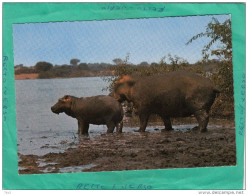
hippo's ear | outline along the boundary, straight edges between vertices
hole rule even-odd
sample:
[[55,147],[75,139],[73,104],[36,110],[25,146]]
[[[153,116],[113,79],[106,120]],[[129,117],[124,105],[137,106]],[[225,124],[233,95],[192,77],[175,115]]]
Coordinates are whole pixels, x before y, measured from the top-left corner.
[[67,95],[65,96],[64,97],[64,101],[70,101],[71,99],[72,98],[68,95]]
[[59,101],[66,102],[71,100],[70,96],[69,95],[65,95],[64,97],[59,99]]

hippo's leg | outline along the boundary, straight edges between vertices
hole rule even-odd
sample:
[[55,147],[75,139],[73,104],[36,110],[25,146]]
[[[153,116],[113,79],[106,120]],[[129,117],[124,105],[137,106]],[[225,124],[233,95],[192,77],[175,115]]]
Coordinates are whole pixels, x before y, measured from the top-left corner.
[[83,134],[83,121],[79,120],[78,121],[78,133],[79,135]]
[[144,132],[147,126],[148,121],[149,117],[149,114],[143,113],[142,112],[139,116],[140,122],[140,127],[138,131],[140,132]]
[[79,119],[78,122],[78,134],[80,135],[84,135],[82,134],[87,135],[88,135],[89,124],[84,122],[84,121]]
[[117,129],[117,133],[122,133],[123,123],[123,121],[122,121],[118,123],[117,123],[116,127]]
[[107,133],[113,133],[114,130],[116,125],[115,124],[115,123],[111,121],[106,124],[108,129],[107,128]]
[[166,131],[173,130],[170,119],[169,117],[163,117],[162,119],[164,123],[165,129],[162,130]]
[[199,129],[201,132],[205,132],[207,131],[207,127],[209,119],[209,115],[207,111],[205,110],[199,110],[194,113],[194,114],[199,124]]
[[83,133],[82,131],[83,135],[88,135],[89,125],[89,123],[84,123],[83,126]]

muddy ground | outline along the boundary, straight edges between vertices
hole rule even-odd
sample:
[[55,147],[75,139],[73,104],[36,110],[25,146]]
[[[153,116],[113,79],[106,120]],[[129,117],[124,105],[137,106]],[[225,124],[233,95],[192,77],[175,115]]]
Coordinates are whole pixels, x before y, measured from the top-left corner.
[[26,155],[18,154],[19,158],[19,174],[26,174],[54,173],[63,172],[87,172],[110,171],[132,170],[153,169],[183,168],[198,167],[227,166],[236,165],[236,156],[235,133],[234,123],[229,120],[213,120],[209,123],[219,124],[218,128],[212,129],[205,133],[201,133],[197,131],[193,130],[177,131],[177,130],[161,132],[161,128],[157,129],[153,132],[137,133],[128,132],[120,134],[116,133],[112,134],[104,134],[93,137],[81,137],[79,142],[74,143],[74,147],[68,148],[64,152],[56,153],[49,153],[42,156],[32,155]]

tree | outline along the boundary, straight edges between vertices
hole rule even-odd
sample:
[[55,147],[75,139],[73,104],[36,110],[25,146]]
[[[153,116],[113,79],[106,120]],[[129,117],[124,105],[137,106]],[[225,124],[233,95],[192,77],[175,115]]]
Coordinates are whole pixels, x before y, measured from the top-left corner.
[[119,58],[115,58],[114,60],[113,58],[113,62],[117,65],[119,65],[123,64],[123,60]]
[[[220,59],[225,60],[232,60],[232,41],[231,24],[231,20],[229,19],[225,20],[222,24],[217,19],[213,17],[211,21],[208,24],[205,32],[200,33],[192,37],[186,44],[187,45],[195,40],[199,38],[206,37],[211,38],[210,42],[206,45],[204,47],[202,51],[203,56],[204,60],[209,59],[207,58],[211,55],[215,55],[219,57]],[[218,40],[222,44],[222,48],[219,49],[211,50],[211,46],[213,46]]]
[[[209,56],[215,55],[222,60],[218,62],[218,72],[212,74],[210,78],[214,83],[221,91],[220,97],[217,99],[212,107],[212,113],[221,113],[222,115],[231,116],[234,114],[234,110],[233,83],[233,76],[232,55],[231,22],[230,18],[221,23],[215,18],[212,18],[212,19],[208,24],[205,32],[197,34],[190,39],[186,44],[188,44],[199,38],[206,37],[210,38],[209,44],[205,45],[202,51],[203,57],[203,61],[209,61]],[[212,49],[213,44],[220,42],[221,44],[221,49]]]
[[77,66],[77,64],[81,61],[78,59],[72,59],[71,58],[70,63],[72,66]]
[[79,69],[82,70],[89,70],[89,68],[87,64],[85,63],[80,63],[78,66]]
[[138,65],[143,66],[149,66],[149,63],[145,61],[143,62],[142,62]]
[[152,62],[151,65],[151,67],[155,67],[159,65],[158,63],[154,62]]
[[35,69],[37,72],[42,72],[47,71],[53,68],[53,65],[51,63],[47,62],[38,62],[37,64],[36,62]]

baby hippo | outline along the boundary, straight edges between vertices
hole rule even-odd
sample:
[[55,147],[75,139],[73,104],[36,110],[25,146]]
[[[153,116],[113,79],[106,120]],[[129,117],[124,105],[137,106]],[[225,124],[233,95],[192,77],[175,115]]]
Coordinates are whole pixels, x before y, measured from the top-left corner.
[[121,104],[116,100],[112,97],[103,95],[88,97],[84,97],[78,98],[70,95],[66,95],[59,99],[55,105],[51,107],[52,112],[58,114],[63,112],[68,115],[78,120],[78,133],[81,134],[88,135],[89,124],[94,124],[98,125],[102,124],[106,124],[108,129],[106,133],[113,133],[116,126],[117,132],[121,133],[123,124],[122,122],[123,116],[123,110]]

